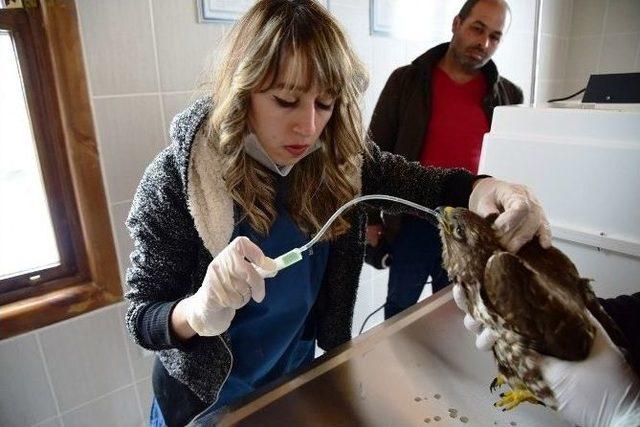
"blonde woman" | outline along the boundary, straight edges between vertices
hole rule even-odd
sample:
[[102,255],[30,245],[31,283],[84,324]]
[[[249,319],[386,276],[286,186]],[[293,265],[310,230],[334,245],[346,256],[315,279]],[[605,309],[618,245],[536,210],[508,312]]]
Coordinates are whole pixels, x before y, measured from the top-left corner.
[[[367,84],[366,74],[338,25],[323,7],[310,0],[262,0],[237,23],[210,97],[200,100],[175,118],[171,127],[172,144],[158,155],[142,177],[127,223],[135,243],[127,278],[129,284],[127,322],[131,336],[142,346],[158,353],[153,373],[154,400],[151,424],[183,425],[209,405],[221,409],[258,388],[312,361],[316,343],[326,351],[350,339],[354,304],[363,257],[365,214],[360,205],[343,215],[301,261],[265,281],[255,268],[273,271],[273,258],[305,243],[341,205],[361,194],[385,193],[401,197],[432,207],[439,205],[469,206],[484,213],[505,206],[501,219],[505,239],[525,242],[537,233],[548,243],[548,227],[541,209],[525,188],[488,178],[478,178],[461,169],[424,168],[367,144],[358,102]],[[397,210],[402,207],[386,205],[380,207]]]

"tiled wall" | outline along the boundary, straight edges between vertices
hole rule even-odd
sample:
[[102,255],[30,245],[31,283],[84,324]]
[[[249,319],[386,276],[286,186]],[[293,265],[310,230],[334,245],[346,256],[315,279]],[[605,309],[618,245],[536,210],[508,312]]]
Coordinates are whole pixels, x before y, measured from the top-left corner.
[[[122,276],[127,266],[131,243],[123,224],[130,207],[130,201],[143,171],[154,155],[168,143],[168,125],[173,115],[186,106],[204,63],[217,60],[218,44],[231,27],[225,24],[197,24],[194,1],[140,0],[114,0],[108,1],[76,0],[94,117],[111,217]],[[0,342],[0,425],[5,426],[130,426],[139,426],[146,420],[150,403],[150,369],[153,358],[130,342],[122,325],[124,302],[37,331]],[[426,39],[409,41],[369,34],[369,0],[329,0],[330,9],[344,26],[371,74],[371,85],[365,100],[365,116],[368,121],[378,95],[392,69],[411,61],[430,46],[450,39],[450,24],[462,1],[427,0],[434,15],[425,17]],[[512,0],[513,24],[495,58],[502,73],[520,85],[528,98],[531,79],[534,9],[530,0]],[[364,267],[354,321],[355,334],[367,315],[385,301],[387,272]],[[382,321],[381,311],[366,325],[370,327]]]
[[567,92],[571,93],[585,87],[590,74],[599,73],[612,73],[640,71],[640,0],[574,0],[571,30],[565,80],[565,88]]
[[35,332],[4,340],[0,344],[0,382],[3,391],[0,401],[0,426],[115,426],[140,426],[150,407],[150,370],[152,358],[144,355],[142,350],[126,339],[123,324],[124,304],[117,304],[74,319],[43,328]]
[[539,82],[540,101],[569,95],[585,87],[590,74],[598,74],[632,72],[640,72],[640,0],[544,0],[543,33],[541,41],[541,64]]
[[563,96],[565,88],[566,62],[570,38],[573,6],[574,0],[543,0],[540,21],[539,49],[538,60],[538,72],[536,84],[536,103],[541,103],[551,99]]

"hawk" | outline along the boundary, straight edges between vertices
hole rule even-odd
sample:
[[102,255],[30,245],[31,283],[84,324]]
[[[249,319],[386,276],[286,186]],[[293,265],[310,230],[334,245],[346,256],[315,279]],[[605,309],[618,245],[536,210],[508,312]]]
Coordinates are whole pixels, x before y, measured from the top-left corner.
[[626,347],[623,335],[598,302],[590,286],[589,279],[581,278],[576,268],[566,255],[554,247],[543,249],[536,237],[513,255],[501,247],[491,226],[498,214],[483,218],[464,208],[437,208],[440,233],[443,245],[443,264],[453,282],[460,284],[466,297],[468,314],[499,335],[493,347],[493,354],[498,366],[499,374],[490,386],[491,391],[506,382],[510,388],[494,406],[509,410],[526,401],[545,405],[557,410],[557,403],[552,391],[543,379],[539,366],[541,354],[566,360],[577,361],[585,359],[589,354],[595,333],[595,328],[587,313],[591,313],[601,324],[616,345]]

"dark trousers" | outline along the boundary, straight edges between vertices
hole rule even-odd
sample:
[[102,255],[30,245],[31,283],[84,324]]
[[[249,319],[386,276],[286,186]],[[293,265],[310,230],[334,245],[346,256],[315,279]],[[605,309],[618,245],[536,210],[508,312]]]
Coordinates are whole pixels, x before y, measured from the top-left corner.
[[384,314],[385,320],[416,303],[430,275],[432,279],[432,289],[434,293],[448,285],[449,281],[446,271],[442,267],[442,250],[440,237],[437,228],[424,219],[408,215],[403,218],[402,226],[391,245],[393,261],[390,267],[387,296]]

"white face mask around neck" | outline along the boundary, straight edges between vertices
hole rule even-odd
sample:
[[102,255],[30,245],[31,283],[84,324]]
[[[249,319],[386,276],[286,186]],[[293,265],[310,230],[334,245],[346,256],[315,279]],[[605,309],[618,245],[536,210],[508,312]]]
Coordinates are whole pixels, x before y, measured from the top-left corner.
[[[251,133],[244,137],[244,149],[247,154],[255,160],[273,172],[283,177],[287,176],[295,165],[295,164],[284,166],[278,166],[271,158],[258,140],[254,133]],[[298,161],[322,147],[322,144],[318,139]]]

